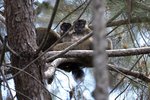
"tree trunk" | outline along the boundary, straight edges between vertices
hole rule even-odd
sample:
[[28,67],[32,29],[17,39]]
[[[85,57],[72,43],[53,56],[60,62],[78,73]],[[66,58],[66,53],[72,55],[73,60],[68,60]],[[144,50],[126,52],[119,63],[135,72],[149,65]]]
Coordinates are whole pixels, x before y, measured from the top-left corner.
[[[6,18],[6,22],[8,37],[8,43],[13,50],[17,52],[20,56],[21,57],[18,57],[14,55],[11,54],[11,60],[12,66],[22,69],[23,68],[33,60],[35,59],[35,52],[37,48],[35,28],[33,23],[34,19],[33,10],[33,0],[5,0],[5,6]],[[22,72],[18,75],[14,77],[16,91],[18,91],[17,94],[17,96],[18,100],[29,100],[27,99],[36,100],[51,100],[51,97],[42,87],[37,81],[38,80],[39,81],[42,83],[41,67],[42,64],[40,63],[43,61],[37,61],[27,68],[25,71],[31,74],[31,75],[37,79],[37,80],[36,80],[30,76]],[[14,69],[13,69],[13,75],[19,71]],[[18,92],[20,92],[24,94],[26,96],[24,96],[19,93]]]
[[97,100],[108,100],[108,77],[106,62],[107,64],[107,59],[106,55],[105,48],[106,41],[104,40],[105,36],[105,22],[106,24],[104,17],[105,8],[104,4],[104,0],[93,0],[93,4],[94,20],[93,24],[94,26],[94,47],[95,51],[94,56],[94,61],[95,75],[96,81],[95,98]]

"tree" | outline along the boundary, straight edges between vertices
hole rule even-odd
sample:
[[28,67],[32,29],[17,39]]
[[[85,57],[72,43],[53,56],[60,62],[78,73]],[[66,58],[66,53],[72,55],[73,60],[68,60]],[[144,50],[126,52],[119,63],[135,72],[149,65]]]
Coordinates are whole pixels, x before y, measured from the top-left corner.
[[94,18],[93,25],[95,30],[94,33],[95,33],[94,36],[95,41],[94,44],[95,49],[94,62],[95,72],[96,82],[95,95],[95,99],[98,100],[108,100],[108,76],[106,64],[107,61],[105,49],[105,45],[103,44],[105,44],[104,40],[105,34],[105,24],[104,15],[103,15],[105,10],[104,1],[105,0],[94,0],[93,2],[93,6]]
[[[36,43],[36,37],[35,28],[33,24],[34,17],[33,8],[33,0],[19,1],[21,0],[7,0],[5,1],[6,19],[6,24],[8,36],[8,43],[11,48],[18,54],[20,54],[18,56],[13,54],[11,54],[11,58],[12,66],[21,69],[28,65],[30,62],[34,60],[36,56],[35,52],[38,47]],[[51,100],[51,96],[50,95],[43,87],[44,86],[43,81],[43,77],[41,72],[42,70],[42,59],[39,59],[39,60],[35,62],[26,68],[26,69],[24,70],[30,74],[30,77],[28,74],[24,73],[20,73],[16,76],[14,76],[15,86],[16,91],[18,91],[17,96],[18,100],[25,100],[29,99],[34,100]],[[15,75],[18,71],[17,69],[12,69],[13,75]],[[18,92],[20,92],[23,94],[19,94]]]

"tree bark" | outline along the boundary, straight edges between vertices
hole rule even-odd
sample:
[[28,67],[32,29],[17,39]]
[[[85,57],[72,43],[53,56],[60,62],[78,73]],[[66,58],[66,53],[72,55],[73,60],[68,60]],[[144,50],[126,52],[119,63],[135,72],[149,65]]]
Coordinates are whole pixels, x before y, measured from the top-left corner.
[[104,40],[105,34],[105,25],[106,23],[104,17],[105,8],[104,3],[105,5],[104,1],[106,0],[93,0],[93,5],[94,19],[93,23],[94,29],[94,51],[95,49],[94,56],[94,60],[95,74],[96,82],[95,95],[95,99],[98,100],[108,100],[108,73],[106,68],[108,67],[106,67],[107,59],[105,49],[105,43],[106,41]]
[[[11,55],[11,60],[12,66],[22,69],[23,68],[33,60],[35,59],[35,51],[37,50],[36,37],[35,28],[33,23],[34,19],[33,8],[33,0],[5,0],[6,23],[8,36],[8,43],[13,50],[17,52],[20,56],[21,57],[16,57],[15,55]],[[29,73],[34,77],[37,79],[37,80],[36,80],[30,76],[22,72],[18,75],[14,77],[15,84],[15,88],[17,92],[17,97],[18,100],[29,100],[27,99],[36,100],[51,100],[51,97],[48,92],[45,91],[42,87],[37,81],[38,80],[39,81],[42,83],[41,65],[42,61],[37,61],[27,68],[25,71]],[[17,73],[19,71],[17,70],[13,69],[13,74]],[[19,91],[20,92],[24,94],[25,96],[22,95],[18,93]]]

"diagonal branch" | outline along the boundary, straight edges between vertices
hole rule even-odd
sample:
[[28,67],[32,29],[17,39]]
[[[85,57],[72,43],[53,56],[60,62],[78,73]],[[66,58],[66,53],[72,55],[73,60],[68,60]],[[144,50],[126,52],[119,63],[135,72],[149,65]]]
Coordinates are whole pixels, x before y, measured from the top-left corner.
[[[145,23],[150,22],[150,18],[148,17],[134,17],[130,19],[130,24],[141,23]],[[107,27],[117,26],[129,24],[129,23],[128,19],[124,19],[122,20],[115,21],[108,23],[107,22]]]
[[68,47],[60,52],[54,55],[47,59],[47,62],[52,61],[57,58],[63,55],[69,51],[69,50],[73,49],[73,48],[81,43],[87,39],[92,36],[93,32],[92,32],[88,34],[79,40]]
[[57,10],[60,0],[56,0],[56,1],[52,15],[48,26],[47,31],[39,47],[36,52],[37,55],[43,48],[46,44],[47,40],[49,36],[49,31],[50,31],[55,17]]
[[149,81],[150,83],[150,78],[141,73],[140,73],[136,71],[130,71],[129,69],[113,66],[115,65],[108,64],[108,68],[109,70],[117,72],[115,69],[116,69],[125,74],[128,75],[132,76],[141,80],[148,83]]

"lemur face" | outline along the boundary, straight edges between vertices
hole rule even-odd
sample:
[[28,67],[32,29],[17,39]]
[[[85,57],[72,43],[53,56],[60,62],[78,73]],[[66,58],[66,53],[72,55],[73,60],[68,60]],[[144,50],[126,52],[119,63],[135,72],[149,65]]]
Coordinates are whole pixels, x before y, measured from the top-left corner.
[[[64,33],[68,31],[71,27],[72,25],[69,23],[64,23],[66,22],[62,23],[60,27],[61,31],[61,33]],[[62,35],[63,34],[61,34],[61,35]]]
[[86,20],[81,19],[74,22],[74,31],[78,34],[82,34],[82,33],[84,30],[86,24]]

